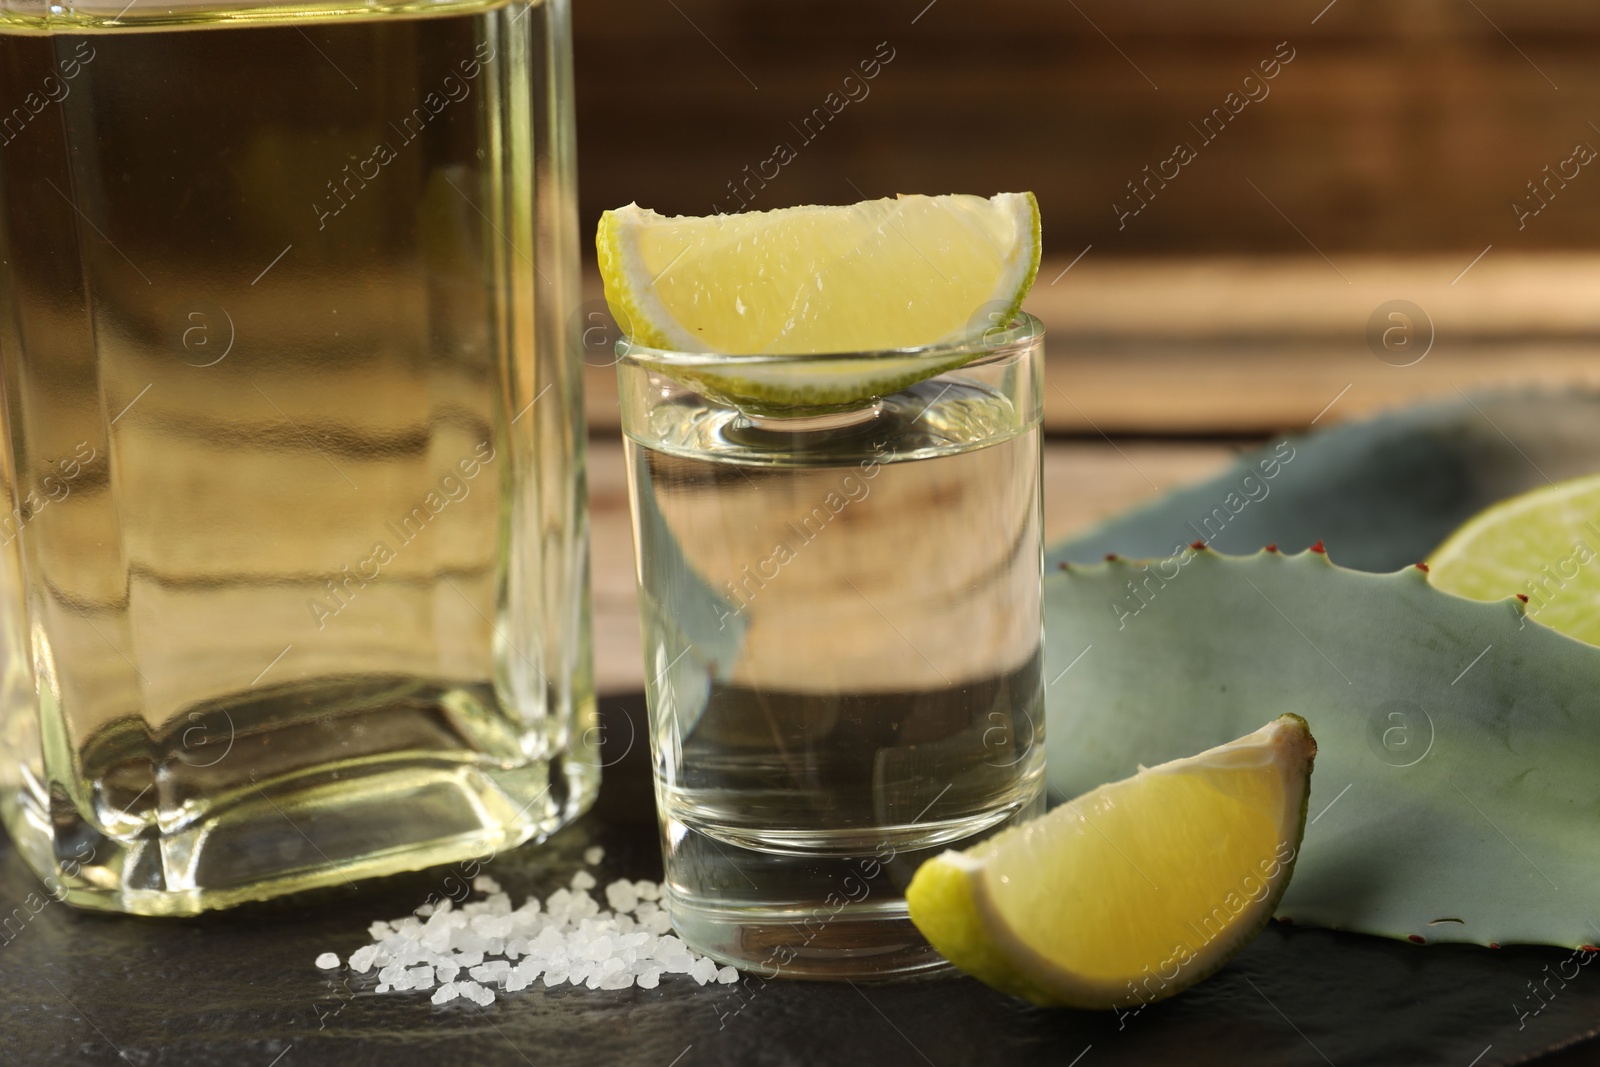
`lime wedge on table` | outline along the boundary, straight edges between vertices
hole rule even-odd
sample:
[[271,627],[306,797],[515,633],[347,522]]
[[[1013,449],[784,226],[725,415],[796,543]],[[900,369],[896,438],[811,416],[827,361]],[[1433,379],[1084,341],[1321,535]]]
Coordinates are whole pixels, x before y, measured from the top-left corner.
[[1437,549],[1429,561],[1429,579],[1436,587],[1472,600],[1499,600],[1519,593],[1527,597],[1527,613],[1539,622],[1580,641],[1600,645],[1600,475],[1593,475],[1533,490],[1494,505],[1468,520]]
[[1038,819],[1003,832],[964,853],[948,852],[921,865],[906,893],[912,919],[930,942],[957,966],[999,989],[1042,1003],[1103,1010],[1140,1005],[1174,994],[1211,974],[1255,937],[1270,917],[1288,884],[1301,839],[1316,745],[1303,719],[1287,714],[1250,735],[1203,753],[1140,771],[1131,778],[1099,787]]
[[[896,356],[894,350],[957,342],[994,327],[1010,325],[1037,273],[1041,225],[1032,193],[1007,193],[987,199],[971,195],[904,196],[843,206],[806,206],[730,215],[668,217],[634,205],[603,213],[595,240],[608,305],[631,343],[655,349],[739,357],[675,360],[659,364],[664,372],[750,410],[841,407],[890,393],[968,361],[975,352],[952,351],[939,358]],[[852,353],[874,353],[847,359],[825,357]],[[758,357],[814,355],[806,360]]]

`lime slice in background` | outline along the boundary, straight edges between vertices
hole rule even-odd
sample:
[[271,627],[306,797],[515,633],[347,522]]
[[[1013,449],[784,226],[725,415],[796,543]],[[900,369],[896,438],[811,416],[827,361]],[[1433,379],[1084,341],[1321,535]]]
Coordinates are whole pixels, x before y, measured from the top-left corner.
[[[981,351],[977,339],[992,344],[1016,316],[1038,270],[1041,223],[1032,193],[1005,193],[988,199],[967,195],[912,195],[842,206],[807,206],[733,215],[669,217],[632,205],[604,213],[595,238],[608,305],[628,338],[632,356],[749,410],[766,413],[846,407],[899,389],[972,360]],[[664,353],[727,354],[730,358],[672,358]],[[900,350],[940,346],[939,351],[911,354]]]
[[963,853],[947,852],[921,865],[906,893],[912,919],[930,942],[958,967],[997,988],[1041,1004],[1103,1009],[1137,1006],[1177,993],[1212,973],[1253,939],[1269,919],[1289,882],[1302,835],[1316,745],[1303,718],[1287,714],[1250,735],[1195,756],[1141,770],[1131,778],[1099,787],[1034,821],[1009,829]]
[[1600,646],[1600,475],[1593,475],[1537,489],[1498,503],[1470,519],[1437,548],[1429,562],[1429,581],[1438,588],[1474,600],[1500,600],[1519,593],[1527,597],[1527,613],[1540,623],[1583,642]]

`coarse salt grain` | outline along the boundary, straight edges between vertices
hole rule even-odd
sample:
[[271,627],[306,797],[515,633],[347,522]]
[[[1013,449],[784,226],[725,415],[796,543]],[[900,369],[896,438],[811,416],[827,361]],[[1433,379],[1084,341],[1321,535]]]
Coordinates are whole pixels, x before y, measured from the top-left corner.
[[585,864],[592,866],[600,864],[605,856],[605,849],[601,846],[591,846],[584,851],[583,856]]
[[328,951],[317,956],[315,960],[315,964],[318,968],[325,969],[332,969],[337,968],[340,964],[340,958],[334,953]]
[[504,961],[489,961],[472,968],[469,972],[472,978],[482,983],[498,984],[510,970],[510,964]]
[[457,984],[457,990],[461,996],[480,1006],[486,1006],[496,1000],[493,992],[475,982],[468,981]]
[[632,912],[639,902],[637,891],[633,882],[625,879],[619,879],[606,886],[605,895],[608,903],[615,912]]

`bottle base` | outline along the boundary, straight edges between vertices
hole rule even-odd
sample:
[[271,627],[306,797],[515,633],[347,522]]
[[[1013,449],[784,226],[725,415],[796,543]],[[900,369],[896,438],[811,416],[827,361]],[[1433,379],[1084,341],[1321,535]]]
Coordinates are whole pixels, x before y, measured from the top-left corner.
[[187,916],[287,894],[477,858],[548,837],[589,809],[598,792],[599,766],[564,755],[511,768],[481,766],[421,758],[412,753],[373,765],[258,786],[210,815],[167,833],[152,825],[133,835],[109,837],[78,817],[70,803],[41,804],[30,790],[7,798],[2,813],[15,845],[53,898],[81,908],[151,916]]

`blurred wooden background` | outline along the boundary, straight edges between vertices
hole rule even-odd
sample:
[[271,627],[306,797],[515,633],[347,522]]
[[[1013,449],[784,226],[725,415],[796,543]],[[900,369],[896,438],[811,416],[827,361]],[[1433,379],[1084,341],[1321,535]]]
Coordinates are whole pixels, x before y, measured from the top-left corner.
[[[1046,259],[1028,306],[1047,326],[1045,505],[1047,537],[1058,538],[1160,492],[1209,475],[1238,448],[1276,433],[1301,432],[1399,405],[1495,387],[1600,387],[1600,167],[1584,160],[1600,147],[1600,6],[1575,0],[1315,0],[1222,2],[1055,0],[756,3],[745,0],[581,0],[574,6],[583,231],[588,234],[602,209],[631,201],[669,213],[702,214],[918,192],[1035,190],[1043,211]],[[609,336],[596,330],[585,352],[592,448],[597,646],[604,690],[642,684]],[[586,314],[603,308],[590,257]],[[781,168],[767,162],[781,142],[796,156]],[[1166,163],[1181,142],[1195,153],[1186,164]],[[1409,301],[1403,320],[1389,318],[1395,300]]]
[[[583,217],[590,228],[601,209],[633,200],[665,212],[698,214],[738,208],[726,187],[787,141],[798,157],[755,194],[757,209],[910,192],[1035,190],[1043,207],[1047,252],[1071,256],[1092,242],[1097,254],[1312,252],[1298,229],[1326,253],[1461,254],[1460,266],[1491,241],[1498,250],[1591,249],[1600,237],[1600,178],[1587,167],[1520,231],[1511,204],[1563,161],[1581,140],[1599,148],[1600,6],[1575,0],[1223,0],[1219,2],[1075,0],[898,0],[755,3],[748,0],[580,0],[574,5]],[[1212,142],[1194,129],[1282,43],[1294,56]],[[1112,206],[1184,140],[1199,156],[1121,229]],[[882,42],[894,56],[809,143],[797,128]]]

